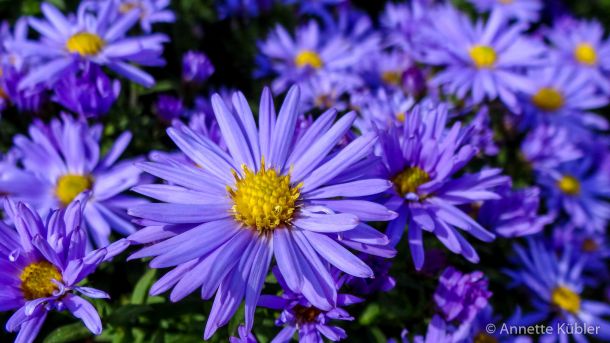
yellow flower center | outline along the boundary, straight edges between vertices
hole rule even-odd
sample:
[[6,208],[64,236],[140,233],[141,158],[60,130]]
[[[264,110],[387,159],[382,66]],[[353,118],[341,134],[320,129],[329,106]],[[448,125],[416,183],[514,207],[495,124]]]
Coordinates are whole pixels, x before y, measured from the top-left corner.
[[392,181],[393,181],[395,188],[400,195],[403,196],[409,193],[415,193],[420,185],[424,184],[430,180],[428,173],[418,167],[411,167],[404,170],[394,177]]
[[514,0],[498,0],[501,4],[505,5],[512,4]]
[[586,252],[591,253],[598,251],[599,247],[598,243],[593,239],[589,238],[583,240],[581,249]]
[[571,313],[576,314],[580,311],[580,305],[581,301],[579,295],[570,289],[564,286],[558,286],[553,290],[551,300],[554,305],[562,309]]
[[261,168],[258,172],[254,172],[244,165],[242,167],[245,175],[242,179],[234,170],[233,173],[236,180],[235,188],[227,187],[228,192],[233,202],[232,212],[236,220],[248,227],[262,232],[271,231],[280,226],[290,224],[297,209],[302,183],[291,187],[290,175],[278,175],[277,171],[272,168],[266,169],[263,159]]
[[296,305],[293,309],[297,322],[302,324],[314,322],[322,311],[314,307],[307,307],[300,305]]
[[399,122],[404,123],[405,119],[406,119],[406,115],[405,112],[400,112],[396,114],[396,118]]
[[304,50],[299,53],[295,58],[294,62],[296,66],[300,68],[308,66],[317,69],[321,68],[323,66],[323,62],[320,56],[316,52],[308,50]]
[[547,87],[542,87],[537,93],[533,95],[532,100],[535,106],[545,111],[552,112],[562,108],[565,102],[564,98],[561,92],[555,88]]
[[381,77],[383,81],[387,84],[392,85],[399,85],[402,78],[402,76],[399,72],[395,71],[385,71],[387,72],[383,72]]
[[130,11],[135,9],[141,7],[141,4],[132,2],[124,2],[126,3],[122,3],[119,7],[119,12],[123,14],[130,12]]
[[476,335],[475,336],[473,342],[476,343],[498,343],[498,340],[494,337],[486,333],[482,332],[481,332]]
[[8,94],[6,92],[3,88],[0,87],[0,99],[8,100],[9,98]]
[[47,297],[51,296],[58,288],[56,284],[51,280],[62,281],[62,276],[56,267],[47,261],[40,262],[36,262],[29,265],[24,269],[20,275],[21,285],[21,289],[26,300],[30,300]]
[[55,190],[55,195],[64,206],[68,205],[74,198],[84,191],[91,189],[92,185],[92,178],[88,176],[73,174],[67,174],[62,176],[58,179],[57,184]]
[[67,40],[66,45],[66,49],[71,53],[77,53],[82,56],[92,56],[96,55],[101,52],[105,44],[104,40],[99,36],[95,34],[86,32],[81,32],[73,35]]
[[557,183],[557,187],[563,192],[569,195],[578,195],[580,192],[580,183],[575,177],[568,175],[564,175]]
[[597,64],[598,57],[595,48],[591,44],[587,43],[579,43],[574,50],[574,58],[580,63],[588,66],[592,66]]
[[475,45],[469,50],[469,54],[476,67],[480,69],[490,68],[494,66],[497,60],[497,55],[495,51],[492,47],[485,45]]

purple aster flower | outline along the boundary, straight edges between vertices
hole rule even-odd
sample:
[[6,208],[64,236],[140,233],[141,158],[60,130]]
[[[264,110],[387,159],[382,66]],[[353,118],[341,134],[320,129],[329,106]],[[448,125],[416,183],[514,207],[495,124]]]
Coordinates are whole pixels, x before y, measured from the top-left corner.
[[91,298],[109,298],[108,294],[95,288],[82,286],[81,282],[103,262],[110,259],[128,246],[128,242],[123,239],[108,247],[87,253],[87,235],[82,226],[82,204],[87,201],[81,197],[64,209],[50,212],[46,220],[42,220],[37,213],[22,203],[14,204],[5,200],[5,210],[15,223],[15,230],[0,221],[0,266],[2,266],[0,273],[0,288],[3,295],[0,299],[0,311],[16,310],[6,324],[6,331],[18,332],[15,342],[28,343],[34,341],[49,311],[68,311],[74,316],[82,320],[85,326],[95,335],[99,335],[102,330],[101,320],[94,306],[78,294]]
[[[373,87],[383,87],[389,90],[402,90],[406,91],[410,90],[406,86],[413,87],[412,73],[411,69],[414,67],[414,63],[407,54],[401,51],[395,50],[396,51],[386,52],[380,51],[376,53],[368,55],[362,63],[363,75],[366,81]],[[407,80],[410,76],[412,80]]]
[[63,115],[62,120],[53,119],[48,126],[37,120],[29,129],[29,137],[18,135],[14,138],[14,148],[18,154],[20,167],[12,166],[0,179],[0,193],[8,194],[11,199],[27,202],[44,216],[51,209],[64,208],[84,191],[90,191],[91,197],[86,203],[83,217],[89,238],[98,247],[108,246],[111,228],[125,236],[135,232],[135,227],[129,221],[125,212],[126,207],[145,202],[144,199],[132,197],[122,193],[139,183],[141,171],[133,166],[134,160],[116,162],[131,140],[131,134],[126,132],[119,136],[105,155],[101,155],[99,143],[102,131],[101,124],[89,127],[86,122]]
[[559,25],[548,32],[547,37],[556,49],[555,56],[555,62],[560,66],[570,66],[576,68],[578,72],[584,74],[591,83],[599,87],[603,88],[607,95],[610,91],[610,82],[608,81],[606,73],[610,70],[610,41],[604,37],[604,29],[600,23],[592,21],[576,21],[572,20],[569,25]]
[[332,108],[342,111],[347,109],[347,104],[345,96],[354,90],[363,85],[362,79],[355,74],[333,73],[334,72],[326,73],[322,72],[317,75],[313,76],[300,84],[303,96],[303,106],[307,109],[316,109],[326,110]]
[[469,0],[469,2],[473,3],[480,12],[489,12],[495,10],[501,11],[507,18],[516,19],[519,21],[529,23],[537,21],[541,10],[543,6],[542,0]]
[[484,202],[478,211],[477,220],[482,226],[494,231],[497,234],[506,238],[523,236],[535,234],[539,232],[555,218],[551,215],[539,215],[540,192],[538,188],[534,187],[516,190],[512,190],[508,187],[499,192],[501,198],[496,200],[491,200]]
[[135,10],[139,11],[139,20],[141,28],[144,32],[149,33],[152,31],[152,24],[159,23],[172,23],[176,20],[175,15],[168,7],[170,4],[170,0],[119,0],[118,12],[123,15]]
[[427,27],[430,23],[431,4],[434,0],[414,0],[409,3],[400,3],[388,2],[379,20],[381,26],[384,32],[386,41],[391,45],[396,47],[409,54],[413,57],[421,53],[421,48],[427,40],[428,36],[426,30],[422,30],[422,27]]
[[606,106],[609,102],[608,97],[597,92],[597,88],[593,85],[585,74],[576,72],[569,68],[542,68],[528,73],[529,82],[533,86],[528,90],[523,90],[526,99],[523,117],[521,125],[526,128],[541,123],[550,123],[570,127],[585,127],[596,129],[608,129],[608,123],[604,118],[589,111]]
[[350,0],[311,0],[307,1],[291,0],[283,0],[282,2],[290,5],[297,4],[299,7],[299,15],[312,15],[320,17],[324,21],[325,25],[332,27],[337,24],[328,8],[329,7],[338,8],[342,8],[348,4]]
[[273,90],[279,92],[284,91],[290,85],[294,83],[300,83],[323,71],[327,72],[344,73],[359,59],[361,55],[346,38],[336,32],[322,32],[317,22],[309,21],[306,25],[298,27],[294,39],[284,27],[278,25],[265,41],[258,43],[263,58],[269,60],[271,69],[277,76],[273,83]]
[[530,80],[520,73],[520,69],[541,65],[544,61],[541,57],[545,50],[544,46],[529,40],[522,34],[526,27],[518,23],[510,25],[503,14],[497,10],[492,11],[486,23],[479,21],[474,24],[462,13],[450,6],[445,6],[436,10],[432,16],[437,20],[430,20],[435,37],[426,47],[427,52],[423,58],[427,63],[446,67],[435,76],[432,83],[443,87],[445,91],[462,99],[466,98],[469,93],[472,101],[478,104],[485,99],[492,100],[498,98],[508,106],[514,109],[517,105],[516,91],[528,89]]
[[527,134],[521,145],[521,151],[525,159],[532,165],[535,170],[542,171],[555,168],[565,162],[573,161],[582,157],[583,155],[582,149],[576,143],[569,127],[563,127],[547,124],[542,124],[537,126]]
[[387,91],[384,89],[378,89],[376,93],[363,96],[355,99],[351,104],[352,108],[357,108],[360,114],[360,118],[356,121],[355,126],[362,132],[371,132],[380,129],[384,129],[392,126],[401,127],[405,121],[408,114],[415,104],[415,99],[406,95],[401,91]]
[[[284,290],[282,296],[268,295],[261,295],[259,302],[259,306],[275,310],[282,311],[281,315],[276,321],[276,325],[284,327],[278,335],[274,338],[273,342],[289,342],[297,331],[299,338],[299,342],[314,342],[324,343],[324,337],[332,341],[338,341],[347,337],[346,332],[341,328],[337,326],[333,326],[330,322],[334,320],[350,321],[354,319],[342,307],[362,302],[364,300],[355,296],[347,294],[337,294],[337,298],[336,305],[329,310],[322,310],[313,305],[301,294],[290,291],[290,289],[277,268],[273,268],[273,272],[278,282]],[[337,273],[333,273],[337,289],[340,289],[344,281],[344,277],[339,277]]]
[[461,324],[470,322],[477,316],[478,312],[487,306],[488,300],[492,294],[488,289],[488,281],[482,272],[478,271],[468,274],[464,274],[449,266],[440,276],[439,283],[434,295],[434,300],[438,308],[446,320],[449,322],[455,321]]
[[146,66],[161,66],[165,63],[161,56],[163,49],[161,45],[169,39],[163,34],[156,34],[133,37],[125,37],[126,32],[136,24],[140,15],[140,10],[134,10],[113,21],[111,13],[117,10],[118,3],[114,1],[105,1],[99,6],[95,6],[90,2],[83,1],[79,7],[77,13],[72,20],[63,15],[57,8],[48,3],[42,3],[41,8],[46,20],[30,18],[29,24],[42,36],[39,41],[18,42],[11,45],[15,49],[20,49],[25,56],[33,56],[43,59],[42,65],[32,69],[20,84],[20,88],[27,88],[42,82],[52,83],[65,73],[82,63],[92,63],[105,66],[137,83],[150,87],[155,84],[152,76],[132,65],[134,63]]
[[14,105],[19,111],[24,112],[39,113],[43,105],[47,102],[48,98],[45,89],[42,85],[36,85],[26,89],[21,89],[19,85],[22,79],[26,76],[25,72],[19,70],[15,67],[11,65],[0,66],[2,72],[0,76],[0,106],[4,108]]
[[[436,343],[440,342],[449,343],[458,343],[453,337],[452,328],[438,315],[434,315],[434,316],[428,325],[427,331],[425,336],[415,336],[412,342],[415,343]],[[404,330],[401,334],[401,338],[403,343],[409,343],[408,334],[408,330]]]
[[[506,271],[514,281],[514,285],[523,286],[529,290],[533,296],[530,300],[534,312],[521,316],[517,324],[522,325],[532,325],[546,323],[555,328],[562,323],[569,325],[578,324],[585,324],[598,327],[599,339],[608,340],[610,336],[610,323],[602,317],[610,314],[610,305],[600,302],[583,299],[582,295],[585,290],[581,274],[586,260],[578,256],[573,256],[569,248],[559,257],[545,246],[542,242],[530,239],[528,245],[526,250],[517,244],[514,248],[517,254],[521,269]],[[542,338],[551,341],[568,341],[568,337],[557,337],[564,335],[558,330],[554,330],[551,334]],[[572,336],[577,342],[586,340],[580,333],[576,332]]]
[[200,85],[204,82],[214,73],[215,69],[208,57],[203,53],[195,51],[189,51],[183,55],[182,64],[182,78],[184,81]]
[[90,63],[81,73],[71,73],[57,81],[54,85],[54,100],[71,111],[85,118],[93,118],[102,116],[108,113],[108,112],[118,97],[120,93],[121,86],[119,80],[112,80],[103,72],[99,66]]
[[0,65],[12,67],[19,71],[23,70],[26,63],[19,50],[14,49],[13,45],[17,43],[26,41],[27,39],[28,27],[26,18],[19,18],[16,22],[13,30],[11,30],[9,23],[5,21],[0,24]]
[[572,224],[579,228],[583,228],[589,231],[596,231],[603,232],[610,218],[610,204],[607,200],[610,195],[610,160],[606,151],[598,149],[587,152],[588,156],[581,159],[565,163],[554,169],[539,173],[537,182],[542,185],[547,201],[547,206],[551,211],[563,213],[567,216]]
[[480,240],[487,242],[493,240],[495,236],[480,225],[458,207],[482,201],[501,198],[493,189],[508,184],[511,179],[501,175],[500,169],[485,169],[476,173],[454,177],[477,153],[476,148],[467,144],[471,130],[463,130],[459,122],[455,123],[450,129],[446,129],[448,112],[444,106],[428,103],[417,106],[412,112],[407,114],[403,129],[392,128],[380,137],[381,155],[386,169],[384,173],[385,178],[393,180],[394,188],[387,206],[399,212],[399,217],[389,223],[387,233],[394,245],[400,240],[407,224],[411,253],[416,269],[420,270],[424,263],[423,231],[431,232],[452,252],[463,255],[466,259],[474,263],[478,262],[479,258],[475,250],[456,229],[460,228]]
[[250,17],[256,17],[262,12],[268,11],[271,7],[273,3],[273,0],[222,0],[217,2],[218,16],[222,19],[229,17],[235,16]]
[[167,123],[171,123],[175,119],[179,118],[183,113],[183,105],[181,99],[171,95],[164,94],[160,95],[155,103],[155,111],[157,115],[163,122]]
[[246,98],[240,92],[233,95],[234,110],[230,110],[216,93],[212,98],[212,105],[228,151],[224,151],[209,139],[184,126],[167,128],[168,135],[197,166],[173,163],[146,162],[137,164],[143,170],[172,183],[136,186],[135,191],[164,202],[131,207],[129,211],[145,228],[130,236],[130,240],[142,244],[154,242],[129,258],[153,257],[150,266],[154,268],[176,267],[152,286],[151,294],[159,294],[173,287],[170,299],[176,302],[200,287],[202,299],[208,299],[217,293],[203,335],[208,340],[219,327],[229,322],[245,296],[245,322],[248,333],[252,328],[254,311],[273,256],[289,291],[302,294],[316,308],[327,311],[336,307],[339,300],[329,266],[333,266],[351,275],[362,277],[373,277],[373,270],[344,247],[391,258],[396,252],[387,246],[388,238],[363,222],[395,219],[396,214],[382,205],[360,197],[382,193],[392,186],[387,180],[367,177],[371,163],[369,158],[377,136],[369,134],[357,138],[344,148],[333,150],[355,121],[355,113],[346,114],[335,123],[336,111],[328,111],[317,119],[297,142],[292,142],[299,111],[299,88],[292,87],[276,117],[270,90],[265,89],[261,98],[258,129]]

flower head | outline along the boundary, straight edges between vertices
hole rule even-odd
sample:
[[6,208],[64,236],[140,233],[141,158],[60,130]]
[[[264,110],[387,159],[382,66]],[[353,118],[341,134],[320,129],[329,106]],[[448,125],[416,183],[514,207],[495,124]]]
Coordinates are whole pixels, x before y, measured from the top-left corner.
[[16,204],[5,200],[5,210],[15,224],[15,230],[0,221],[0,262],[3,267],[0,275],[3,281],[0,287],[3,296],[0,300],[0,310],[16,310],[5,326],[9,332],[19,332],[15,342],[33,342],[37,335],[49,311],[68,311],[76,317],[81,319],[86,327],[94,334],[99,335],[102,330],[102,325],[98,314],[94,306],[82,297],[78,293],[90,298],[110,298],[105,292],[80,285],[81,281],[94,271],[100,263],[110,259],[128,246],[128,242],[124,240],[118,241],[108,247],[87,253],[86,248],[87,243],[86,232],[82,226],[82,206],[87,199],[84,195],[64,209],[50,212],[46,220],[42,220],[36,212],[23,203]]
[[179,118],[184,112],[182,101],[181,99],[171,95],[163,94],[158,96],[158,98],[155,104],[155,111],[157,115],[163,122],[170,123],[175,119]]
[[483,273],[479,271],[468,274],[464,274],[456,270],[452,267],[447,267],[440,277],[439,284],[434,295],[434,300],[441,313],[448,322],[455,321],[461,324],[471,322],[483,308],[487,306],[488,300],[492,294],[488,289],[488,282]]
[[148,74],[132,65],[132,63],[149,66],[160,66],[165,63],[161,56],[163,43],[167,41],[167,36],[160,34],[154,34],[135,37],[126,37],[126,32],[138,22],[140,10],[134,10],[118,18],[109,14],[117,12],[117,1],[107,1],[98,6],[91,2],[82,1],[74,20],[68,18],[50,3],[43,3],[40,8],[46,19],[30,18],[30,26],[41,34],[40,41],[29,41],[12,43],[13,49],[20,49],[25,56],[34,57],[41,59],[41,64],[31,70],[21,83],[20,88],[24,89],[40,83],[53,83],[61,76],[83,63],[90,63],[105,66],[137,83],[149,87],[154,84],[154,79]]
[[389,223],[387,232],[393,244],[397,243],[408,225],[408,239],[416,268],[420,270],[424,262],[423,231],[432,232],[450,251],[462,255],[471,262],[478,262],[479,258],[475,250],[460,234],[455,228],[462,229],[480,240],[491,241],[495,236],[457,207],[486,200],[500,199],[494,188],[507,185],[509,178],[501,175],[499,169],[484,169],[477,173],[455,176],[477,153],[476,148],[466,143],[472,130],[463,130],[459,122],[446,130],[448,112],[444,106],[428,103],[418,106],[407,114],[403,129],[392,128],[380,138],[381,154],[385,167],[384,176],[393,181],[394,187],[390,206],[399,213],[399,217]]
[[476,6],[479,11],[484,12],[488,12],[496,10],[502,12],[506,17],[528,23],[534,22],[538,20],[540,13],[539,13],[543,6],[543,1],[539,0],[468,0]]
[[175,21],[175,14],[167,8],[170,4],[170,0],[119,0],[119,4],[118,11],[120,15],[125,15],[133,11],[138,11],[139,15],[139,22],[141,27],[144,32],[149,33],[152,31],[152,24],[159,23],[171,23]]
[[190,82],[196,84],[201,84],[204,82],[214,73],[215,69],[208,57],[204,53],[193,51],[189,51],[183,55],[182,64],[182,79],[187,82]]
[[289,91],[277,117],[269,90],[265,90],[261,100],[258,129],[247,101],[241,93],[233,94],[233,108],[229,109],[219,95],[212,96],[212,105],[228,151],[223,151],[216,143],[184,126],[168,128],[168,134],[178,146],[196,165],[155,162],[139,163],[141,169],[172,183],[172,185],[142,185],[134,188],[138,192],[164,202],[131,207],[129,212],[147,227],[129,237],[137,243],[155,243],[134,254],[131,258],[152,257],[151,266],[155,268],[176,267],[152,287],[152,294],[158,294],[172,288],[171,300],[178,301],[200,287],[204,300],[216,295],[205,331],[205,338],[210,338],[217,328],[227,323],[245,297],[245,321],[247,332],[252,329],[254,310],[273,256],[289,291],[302,294],[316,308],[326,311],[336,307],[339,298],[329,268],[329,264],[351,275],[371,278],[373,270],[344,247],[382,256],[394,256],[393,249],[386,247],[389,239],[362,221],[381,221],[393,219],[397,215],[378,203],[352,198],[382,193],[392,185],[386,180],[372,178],[360,173],[370,165],[369,157],[376,138],[374,134],[361,136],[342,149],[335,149],[356,118],[354,113],[346,114],[333,125],[337,111],[329,110],[320,117],[294,142],[294,136],[298,115],[299,89],[295,87]]
[[86,122],[63,115],[62,120],[54,119],[48,126],[37,120],[30,128],[30,138],[19,134],[15,138],[15,150],[18,154],[18,165],[9,166],[4,178],[0,177],[0,193],[7,194],[10,199],[26,201],[40,213],[44,215],[52,209],[65,207],[84,191],[90,191],[91,197],[83,203],[84,211],[83,217],[88,235],[98,247],[108,246],[111,228],[124,235],[135,232],[135,227],[126,218],[125,207],[144,202],[144,200],[121,194],[139,182],[141,172],[133,166],[133,160],[116,162],[131,140],[131,134],[127,132],[123,133],[105,155],[101,156],[99,143],[102,127],[98,125],[89,127]]

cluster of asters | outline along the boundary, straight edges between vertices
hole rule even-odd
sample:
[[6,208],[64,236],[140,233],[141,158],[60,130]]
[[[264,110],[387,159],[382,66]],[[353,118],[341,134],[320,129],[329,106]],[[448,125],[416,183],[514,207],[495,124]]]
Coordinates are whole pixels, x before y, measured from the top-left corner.
[[[17,333],[16,342],[33,342],[50,311],[70,311],[95,335],[105,327],[95,307],[84,298],[108,298],[106,292],[82,285],[88,274],[132,245],[128,259],[146,259],[150,268],[170,268],[151,286],[150,295],[167,294],[172,303],[196,293],[203,301],[212,300],[202,337],[209,340],[239,312],[241,325],[232,342],[256,342],[257,307],[277,311],[275,342],[340,340],[349,337],[340,322],[354,320],[346,310],[375,293],[396,291],[394,257],[401,248],[410,259],[399,267],[419,277],[438,278],[438,288],[430,295],[427,332],[404,331],[388,334],[407,342],[511,342],[529,338],[485,330],[489,323],[524,325],[589,324],[600,328],[593,335],[572,335],[577,341],[610,339],[610,304],[585,298],[585,294],[598,294],[610,280],[606,260],[610,254],[605,236],[610,214],[610,160],[606,119],[592,112],[610,103],[610,44],[600,24],[546,8],[541,0],[468,0],[473,16],[445,1],[416,0],[388,4],[376,19],[344,0],[296,1],[218,1],[218,20],[254,17],[279,6],[295,12],[296,27],[275,26],[257,42],[256,70],[251,77],[269,84],[257,100],[224,88],[187,104],[176,94],[159,94],[152,111],[177,149],[151,152],[145,157],[120,158],[132,139],[130,132],[121,132],[109,149],[100,149],[104,131],[99,118],[113,109],[124,81],[150,88],[156,81],[143,67],[163,67],[163,45],[171,38],[153,31],[154,25],[176,21],[169,0],[83,0],[75,13],[64,13],[49,3],[41,4],[42,17],[21,18],[13,25],[3,24],[0,33],[0,108],[37,114],[51,100],[66,110],[46,121],[34,118],[27,133],[15,134],[13,147],[0,159],[0,191],[4,206],[0,230],[0,311],[14,311],[5,328]],[[216,70],[207,55],[193,51],[183,54],[181,81],[197,90]],[[498,243],[513,246],[503,273],[509,283],[491,290],[484,261],[495,258],[488,249]],[[511,301],[511,314],[493,312],[494,294],[525,294],[525,302]],[[460,267],[434,268],[439,256],[460,256]],[[563,342],[569,338],[556,330],[542,339]],[[215,68],[230,67],[218,60]]]

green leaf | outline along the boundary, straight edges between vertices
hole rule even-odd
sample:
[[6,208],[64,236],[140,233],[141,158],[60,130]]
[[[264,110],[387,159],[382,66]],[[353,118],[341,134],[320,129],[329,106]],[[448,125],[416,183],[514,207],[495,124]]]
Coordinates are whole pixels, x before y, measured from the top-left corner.
[[145,305],[126,305],[121,307],[114,311],[107,321],[109,323],[119,325],[124,325],[127,323],[134,322],[137,318],[139,316],[145,313],[152,311],[152,307]]
[[359,323],[363,325],[369,325],[374,322],[381,312],[379,305],[376,303],[371,303],[371,304],[367,306],[365,310],[363,312],[359,320]]
[[45,343],[59,343],[72,342],[84,339],[94,335],[80,322],[75,323],[60,327],[51,332],[43,341]]
[[156,273],[156,269],[150,269],[144,273],[137,283],[132,294],[131,303],[135,305],[142,305],[146,303],[148,297],[148,293],[151,287],[155,280]]

